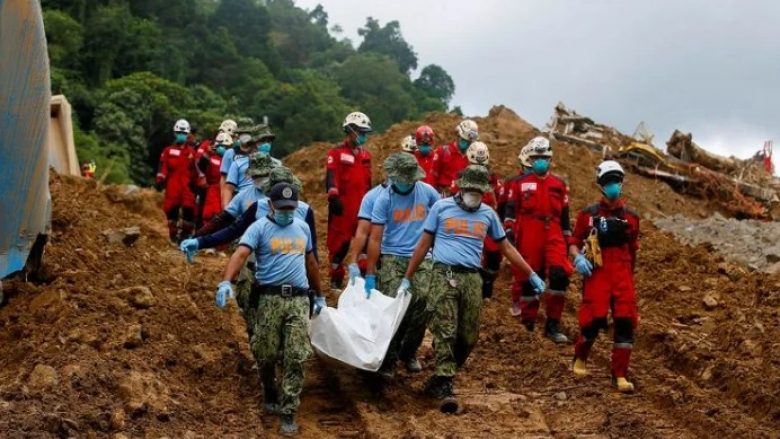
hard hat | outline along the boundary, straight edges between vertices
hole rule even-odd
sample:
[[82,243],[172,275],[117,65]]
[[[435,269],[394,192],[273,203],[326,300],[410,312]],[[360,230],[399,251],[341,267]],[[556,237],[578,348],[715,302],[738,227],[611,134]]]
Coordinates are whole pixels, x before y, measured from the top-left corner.
[[435,134],[433,129],[430,126],[424,125],[417,128],[415,135],[415,140],[417,145],[429,145],[433,146],[434,142]]
[[606,180],[610,177],[614,177],[621,181],[624,179],[625,175],[624,169],[622,167],[617,161],[612,160],[608,160],[601,163],[596,169],[597,183],[601,185],[605,184],[605,180]]
[[457,132],[459,137],[463,139],[468,141],[473,142],[479,139],[478,125],[472,120],[466,120],[461,121],[457,128]]
[[486,166],[489,162],[489,152],[488,148],[486,144],[482,142],[477,141],[472,143],[469,147],[466,152],[469,164],[476,165],[481,165]]
[[405,137],[404,137],[401,142],[401,149],[406,152],[412,153],[417,150],[417,144],[416,144],[414,136],[410,135],[409,135]]
[[220,124],[219,131],[225,133],[226,133],[232,137],[235,133],[238,127],[237,123],[234,120],[230,119],[226,119]]
[[226,132],[221,132],[216,136],[215,143],[216,145],[221,146],[229,147],[233,145],[233,140],[231,136]]
[[518,157],[521,165],[525,168],[531,168],[532,166],[531,157],[530,153],[531,153],[531,145],[527,145],[522,148]]
[[180,119],[178,120],[177,120],[173,128],[174,133],[175,132],[180,132],[188,134],[190,133],[191,129],[190,125],[188,121],[184,119]]
[[354,132],[352,131],[363,133],[372,131],[371,122],[367,115],[361,112],[353,112],[346,116],[343,126],[345,132]]
[[539,157],[543,157],[552,158],[553,154],[552,148],[548,139],[541,136],[539,136],[534,138],[527,144],[526,148],[529,148],[529,158]]

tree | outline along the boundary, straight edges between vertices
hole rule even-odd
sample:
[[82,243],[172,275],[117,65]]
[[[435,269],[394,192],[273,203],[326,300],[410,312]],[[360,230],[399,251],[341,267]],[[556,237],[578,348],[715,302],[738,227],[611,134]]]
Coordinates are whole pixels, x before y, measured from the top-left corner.
[[439,99],[446,107],[449,103],[455,91],[455,85],[450,75],[441,67],[435,64],[431,64],[423,68],[418,79],[413,84],[429,96]]
[[399,21],[393,21],[389,22],[382,28],[377,20],[368,16],[365,27],[358,30],[358,34],[364,38],[358,49],[359,52],[372,52],[385,55],[394,60],[401,72],[407,75],[413,70],[417,68],[417,56],[412,47],[404,39],[401,33]]
[[82,25],[65,12],[57,10],[48,10],[43,13],[44,24],[48,46],[49,57],[52,65],[56,65],[60,68],[78,68],[79,64],[79,56],[83,43],[83,29]]

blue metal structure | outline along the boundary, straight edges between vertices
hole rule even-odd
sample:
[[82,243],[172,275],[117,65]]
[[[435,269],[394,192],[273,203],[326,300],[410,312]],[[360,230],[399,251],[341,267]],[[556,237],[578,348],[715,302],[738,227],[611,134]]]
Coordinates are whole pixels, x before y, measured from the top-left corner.
[[0,0],[0,279],[23,269],[36,240],[43,242],[38,236],[48,234],[51,217],[51,200],[48,183],[48,152],[46,148],[46,140],[51,95],[50,90],[49,63],[40,2],[36,0]]

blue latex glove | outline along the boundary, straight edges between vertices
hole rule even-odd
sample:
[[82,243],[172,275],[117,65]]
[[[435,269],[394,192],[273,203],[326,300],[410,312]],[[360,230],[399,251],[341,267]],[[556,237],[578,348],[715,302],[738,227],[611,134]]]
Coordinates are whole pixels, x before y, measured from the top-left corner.
[[197,239],[192,238],[190,239],[186,239],[181,242],[180,246],[180,250],[184,253],[186,258],[189,263],[193,263],[193,259],[199,248],[199,244]]
[[592,271],[593,267],[592,263],[582,254],[578,254],[575,258],[574,262],[576,270],[581,274],[586,277],[592,275]]
[[370,274],[365,276],[365,287],[366,297],[370,299],[371,291],[371,290],[376,288],[376,276],[372,274]]
[[218,284],[218,289],[216,295],[216,304],[219,308],[223,308],[226,306],[228,299],[232,299],[235,295],[230,281],[223,281]]
[[322,309],[326,307],[326,302],[324,297],[320,296],[316,296],[314,300],[314,305],[313,310],[315,315],[319,315]]
[[354,284],[354,280],[362,275],[361,274],[359,267],[356,263],[352,263],[348,265],[348,270],[350,282],[352,284]]
[[533,272],[529,277],[529,281],[534,290],[537,294],[541,294],[545,292],[546,287],[544,282],[537,273]]
[[397,296],[406,295],[404,294],[409,294],[411,286],[409,279],[405,278],[403,278],[397,290]]

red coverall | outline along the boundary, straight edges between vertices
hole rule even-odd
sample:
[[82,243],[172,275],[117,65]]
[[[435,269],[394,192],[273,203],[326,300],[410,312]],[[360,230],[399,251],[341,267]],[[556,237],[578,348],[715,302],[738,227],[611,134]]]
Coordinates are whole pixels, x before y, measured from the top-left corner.
[[422,181],[436,187],[435,179],[433,173],[433,159],[436,153],[432,152],[426,155],[422,154],[418,149],[414,154],[420,167],[423,169],[426,174],[425,178]]
[[587,207],[578,214],[573,235],[569,238],[570,244],[582,248],[584,241],[594,229],[598,235],[599,244],[601,248],[603,265],[593,268],[592,275],[584,278],[583,296],[579,311],[579,323],[581,332],[575,344],[575,357],[586,360],[600,329],[607,330],[607,314],[611,308],[614,325],[614,343],[612,352],[611,369],[613,377],[626,377],[634,338],[634,331],[638,322],[638,314],[633,276],[637,252],[639,248],[639,217],[637,213],[625,207],[625,202],[621,200],[612,204],[602,201]]
[[457,179],[459,172],[469,165],[467,156],[458,149],[457,141],[443,145],[435,150],[432,161],[431,172],[434,183],[434,187],[441,192],[444,193],[451,188],[453,181]]
[[[333,148],[328,152],[326,168],[326,189],[328,193],[329,205],[327,245],[331,264],[330,271],[331,282],[340,285],[343,280],[345,272],[342,264],[348,250],[350,242],[357,228],[359,207],[364,196],[371,187],[371,154],[363,148],[354,149],[348,140],[339,146]],[[339,213],[338,204],[342,207]]]
[[[161,154],[159,171],[156,178],[158,184],[165,183],[165,193],[163,209],[168,220],[169,237],[173,241],[189,237],[194,229],[195,211],[196,206],[194,194],[192,190],[196,177],[195,164],[195,151],[185,144],[167,146]],[[179,222],[181,210],[181,224]]]
[[[506,218],[506,208],[510,191],[514,192],[519,190],[517,183],[525,174],[521,169],[517,175],[507,178],[497,193],[497,210],[502,221]],[[522,279],[522,275],[519,269],[510,264],[510,269],[513,276],[513,281],[511,285],[511,297],[513,301],[518,302],[521,296],[521,282],[517,279]],[[516,226],[511,228],[512,236],[511,242],[514,246],[520,239],[521,230]]]
[[221,212],[222,208],[220,190],[220,169],[222,158],[215,152],[211,150],[211,144],[207,144],[205,149],[199,149],[196,158],[198,173],[198,186],[205,189],[204,199],[202,203],[201,219],[204,223],[209,221],[215,215]]
[[[549,279],[549,288],[546,293],[546,308],[548,321],[559,321],[564,307],[564,296],[573,268],[568,258],[566,239],[571,235],[569,213],[568,189],[564,181],[549,173],[543,176],[532,173],[519,177],[508,190],[505,225],[513,228],[517,232],[515,238],[517,249],[536,273],[541,277]],[[521,319],[524,324],[532,326],[537,317],[539,302],[525,274],[515,271],[516,281],[521,284],[521,297],[513,297],[514,300],[520,299]]]

